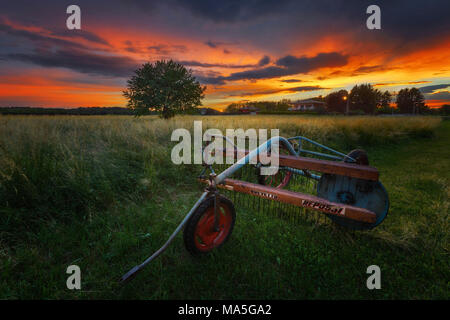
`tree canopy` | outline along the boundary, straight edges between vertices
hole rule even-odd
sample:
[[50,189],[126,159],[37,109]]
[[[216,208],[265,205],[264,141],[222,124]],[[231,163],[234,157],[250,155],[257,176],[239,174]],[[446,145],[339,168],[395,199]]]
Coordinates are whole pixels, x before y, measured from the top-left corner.
[[122,93],[128,100],[127,106],[134,111],[135,115],[143,115],[147,114],[151,111],[155,111],[163,118],[167,119],[172,117],[176,114],[186,112],[192,110],[201,105],[201,101],[204,97],[204,92],[207,87],[202,87],[192,74],[192,71],[187,69],[182,65],[172,60],[167,61],[163,60],[153,63],[145,63],[141,68],[137,69],[131,79],[127,81],[127,89]]
[[376,89],[370,84],[363,84],[359,85],[355,85],[349,93],[347,90],[341,90],[332,92],[325,97],[328,111],[341,113],[345,113],[347,108],[347,102],[349,107],[349,111],[352,113],[360,113],[373,114],[380,109],[389,109],[390,103],[392,96],[388,91],[382,92],[380,90]]
[[327,110],[331,112],[345,113],[346,109],[346,105],[347,103],[346,98],[348,97],[348,93],[347,90],[338,90],[340,91],[332,92],[325,97],[325,101],[327,105]]
[[[359,85],[355,85],[352,89],[350,93],[350,108],[353,110],[360,110],[368,114],[373,114],[376,112],[377,108],[383,105],[389,104],[390,100],[390,95],[387,91],[383,94],[380,90],[376,89],[370,84],[363,84]],[[389,101],[385,100],[389,99]]]
[[283,99],[279,101],[254,101],[250,102],[232,103],[225,108],[225,112],[230,113],[236,113],[242,108],[249,107],[253,107],[257,109],[261,112],[284,112],[288,110],[292,105],[290,99]]
[[420,90],[416,88],[404,88],[399,91],[397,95],[396,104],[397,102],[397,107],[401,113],[410,113],[414,114],[421,113],[427,113],[428,109],[424,102],[424,97]]

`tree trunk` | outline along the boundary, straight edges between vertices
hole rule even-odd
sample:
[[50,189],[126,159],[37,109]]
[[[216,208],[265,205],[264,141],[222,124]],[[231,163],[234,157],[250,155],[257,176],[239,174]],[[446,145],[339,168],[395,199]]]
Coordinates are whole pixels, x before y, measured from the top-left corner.
[[168,119],[169,118],[169,114],[167,108],[167,106],[164,106],[163,109],[162,113],[162,117],[165,119]]

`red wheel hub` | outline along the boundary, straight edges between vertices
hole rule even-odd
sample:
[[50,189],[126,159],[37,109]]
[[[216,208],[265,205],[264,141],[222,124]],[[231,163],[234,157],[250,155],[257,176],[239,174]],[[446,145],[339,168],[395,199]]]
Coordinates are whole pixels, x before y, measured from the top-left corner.
[[283,174],[282,174],[280,170],[274,175],[268,176],[266,176],[265,181],[266,185],[278,188],[282,188],[286,186],[289,182],[292,175],[292,172],[288,171]]
[[195,233],[195,244],[198,249],[202,251],[209,251],[214,248],[220,245],[225,240],[227,236],[230,231],[232,224],[232,214],[226,206],[220,206],[218,209],[218,221],[216,231],[214,228],[214,222],[215,218],[214,207],[210,207],[200,219],[196,226]]

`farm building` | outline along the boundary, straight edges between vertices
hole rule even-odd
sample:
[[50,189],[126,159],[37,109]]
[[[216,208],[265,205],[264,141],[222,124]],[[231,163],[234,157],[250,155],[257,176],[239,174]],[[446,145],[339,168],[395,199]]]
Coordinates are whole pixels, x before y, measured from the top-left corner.
[[256,115],[259,111],[259,109],[253,106],[246,106],[244,107],[239,109],[239,113],[246,114]]
[[316,111],[321,108],[325,108],[325,103],[320,101],[312,100],[299,100],[297,101],[292,103],[292,107],[287,110],[292,111]]

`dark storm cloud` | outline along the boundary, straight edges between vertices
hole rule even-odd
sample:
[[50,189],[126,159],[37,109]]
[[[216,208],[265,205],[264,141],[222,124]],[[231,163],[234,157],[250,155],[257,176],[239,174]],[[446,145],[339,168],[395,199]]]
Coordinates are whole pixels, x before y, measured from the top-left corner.
[[351,76],[368,75],[371,73],[376,73],[386,71],[394,70],[400,68],[398,67],[394,67],[388,66],[390,67],[380,65],[376,65],[374,66],[362,66],[352,70],[335,70],[325,75],[319,76],[315,79],[320,80],[324,80],[332,78],[338,76]]
[[259,66],[264,66],[270,63],[270,61],[271,61],[269,56],[265,55],[264,57],[259,60],[258,65]]
[[[334,33],[351,35],[351,41],[369,42],[379,44],[380,50],[388,50],[386,61],[440,42],[450,35],[450,1],[396,0],[398,1],[378,0],[375,3],[371,0],[336,0],[330,1],[322,0],[248,1],[191,1],[171,0],[179,7],[191,13],[193,17],[205,23],[211,24],[211,33],[216,30],[215,25],[221,30],[222,35],[235,34],[241,42],[249,42],[260,47],[267,46],[272,54],[282,54],[285,49],[289,50],[290,44],[289,39],[301,43],[309,44],[320,38]],[[381,9],[381,30],[370,30],[366,29],[367,7],[376,3]],[[228,25],[238,28],[239,33],[235,32],[233,28],[228,29],[219,27]],[[353,51],[356,55],[360,49],[356,46]]]
[[229,95],[229,97],[238,96],[247,96],[264,95],[275,94],[283,92],[287,93],[306,92],[328,89],[320,86],[299,86],[299,87],[275,89],[271,90],[259,91],[245,92],[241,92],[234,94]]
[[220,84],[231,80],[245,80],[266,79],[275,78],[303,73],[304,74],[314,70],[326,67],[338,67],[346,65],[348,61],[348,57],[336,52],[332,52],[330,53],[320,53],[313,57],[295,57],[290,55],[280,58],[275,62],[275,66],[271,66],[233,73],[227,77],[222,76],[214,79],[205,79],[210,83]]
[[441,84],[437,85],[434,85],[426,86],[419,88],[420,91],[425,94],[429,94],[433,93],[433,91],[440,89],[444,89],[448,87],[450,87],[450,84]]
[[205,44],[211,48],[217,48],[219,45],[220,44],[215,42],[208,40],[210,41],[206,41]]
[[135,44],[130,41],[125,41],[124,44],[126,45],[125,50],[132,53],[149,54],[166,55],[170,55],[174,53],[184,53],[188,51],[187,47],[183,45],[163,44],[156,44],[151,46]]
[[441,100],[442,102],[446,102],[450,101],[450,91],[445,91],[441,92],[433,94],[424,94],[426,100]]
[[[404,45],[399,48],[419,45],[429,38],[436,38],[450,33],[450,20],[448,16],[450,9],[450,1],[397,0],[395,1],[383,0],[346,0],[234,0],[221,1],[201,0],[109,0],[100,0],[94,1],[78,0],[77,4],[82,8],[84,22],[90,19],[107,18],[111,21],[121,20],[142,25],[147,20],[149,24],[158,21],[169,27],[181,28],[191,33],[198,31],[198,22],[206,22],[214,24],[238,24],[241,40],[250,41],[258,35],[266,40],[271,38],[273,46],[284,38],[276,37],[290,30],[293,34],[303,33],[309,37],[313,37],[332,32],[359,32],[361,39],[374,38],[385,41],[401,41]],[[24,21],[38,21],[43,24],[53,23],[51,17],[57,18],[58,23],[64,23],[66,3],[59,1],[44,0],[36,1],[15,0],[2,2],[2,14],[11,15]],[[368,31],[365,26],[367,6],[375,4],[381,7],[382,31]],[[214,28],[210,28],[204,35],[216,36],[218,31]],[[231,33],[230,29],[226,28],[221,31],[222,35]],[[268,25],[264,29],[266,21]]]
[[60,31],[54,32],[52,32],[52,35],[66,37],[71,37],[69,38],[77,37],[82,38],[91,42],[92,42],[108,46],[110,46],[109,42],[101,37],[92,32],[91,32],[84,30],[69,30],[65,29]]
[[139,63],[131,58],[122,56],[110,56],[95,54],[81,50],[68,49],[62,49],[55,51],[43,51],[27,54],[21,54],[17,53],[4,55],[6,59],[32,63],[38,65],[46,67],[59,67],[66,68],[83,73],[92,74],[97,74],[115,77],[123,77],[131,75],[132,71],[138,67]]
[[321,90],[326,89],[330,89],[328,88],[327,88],[319,86],[297,86],[299,87],[289,88],[288,89],[289,91],[296,92],[313,91]]
[[[81,38],[97,44],[105,45],[109,47],[111,45],[104,39],[91,32],[80,30],[62,30],[56,32],[48,30],[47,33],[42,33],[30,31],[23,29],[16,28],[10,25],[0,23],[0,34],[3,33],[16,37],[29,40],[39,47],[46,47],[59,46],[69,48],[88,49],[88,47],[78,42],[72,38]],[[70,38],[70,40],[58,38],[59,37],[63,37]]]
[[366,75],[372,73],[378,72],[389,71],[397,69],[401,68],[400,67],[379,65],[375,65],[369,66],[371,65],[367,66],[361,66],[355,69],[351,70],[336,70],[331,72],[327,75],[325,76],[321,76],[316,79],[321,80],[323,80],[328,79],[333,76],[353,76]]
[[320,53],[313,57],[295,57],[291,55],[286,56],[277,60],[276,65],[284,67],[291,72],[298,73],[306,73],[312,70],[325,67],[337,67],[346,65],[348,61],[348,57],[339,53],[335,52],[328,53]]
[[209,41],[204,42],[205,45],[213,49],[221,49],[224,54],[229,54],[233,53],[228,49],[223,47],[226,46],[233,46],[239,44],[239,42],[224,42],[208,40]]
[[402,50],[401,46],[405,46],[405,50],[418,47],[422,48],[431,40],[440,40],[445,36],[450,34],[450,19],[448,19],[450,11],[450,1],[432,1],[410,0],[393,1],[383,0],[379,5],[382,11],[382,28],[386,41],[394,41],[401,45],[396,48]]
[[205,45],[213,49],[221,49],[222,47],[224,53],[227,54],[231,53],[227,48],[223,48],[224,46],[234,46],[239,44],[240,43],[236,41],[232,42],[226,42],[207,40],[209,41],[204,42]]
[[[172,0],[171,2],[181,7],[190,11],[194,15],[201,18],[219,22],[231,22],[246,19],[253,19],[283,11],[283,7],[294,0],[233,0],[221,1],[199,0]],[[134,1],[138,3],[143,1]]]
[[198,61],[192,60],[187,60],[183,61],[179,61],[179,63],[189,67],[200,67],[211,68],[215,67],[232,68],[244,68],[251,67],[254,65],[245,64],[247,65],[234,65],[215,63],[206,63]]
[[167,55],[178,52],[179,53],[184,53],[188,51],[187,47],[183,45],[176,45],[158,44],[160,45],[148,46],[147,49],[149,52],[163,55]]
[[193,73],[197,78],[202,77],[215,77],[220,76],[220,73],[216,71],[210,70],[193,70]]
[[[0,24],[0,37],[4,33],[19,39],[29,39],[35,47],[19,54],[14,47],[8,48],[9,55],[3,55],[3,59],[14,59],[52,66],[65,65],[82,72],[88,72],[86,57],[91,56],[94,60],[93,73],[123,74],[126,66],[134,63],[122,57],[105,56],[95,53],[86,53],[91,49],[75,41],[77,36],[98,45],[108,45],[108,40],[92,32],[87,32],[84,28],[101,26],[106,29],[121,26],[143,30],[155,30],[180,37],[209,40],[203,43],[211,48],[229,51],[225,46],[238,42],[248,47],[261,48],[272,56],[283,57],[271,63],[270,58],[263,57],[257,65],[229,65],[199,61],[184,61],[187,66],[203,68],[252,68],[248,70],[233,73],[228,76],[206,76],[201,79],[203,83],[218,84],[234,80],[271,78],[306,73],[322,67],[339,67],[347,64],[347,56],[333,52],[310,58],[286,55],[293,52],[292,44],[313,44],[323,36],[343,33],[350,36],[350,41],[359,41],[363,43],[378,43],[383,53],[389,52],[388,60],[408,51],[425,48],[432,42],[445,41],[450,33],[450,1],[386,0],[336,0],[332,1],[318,0],[233,0],[221,1],[199,0],[166,0],[96,1],[78,0],[77,4],[81,7],[83,31],[60,31],[65,25],[67,2],[45,0],[35,1],[16,0],[3,2],[1,15],[16,23],[45,28],[50,32],[46,35],[25,30],[19,30],[4,24]],[[368,30],[365,25],[367,17],[366,8],[373,3],[381,7],[382,30]],[[157,44],[144,48],[150,53],[168,55],[183,48],[169,48]],[[373,66],[360,66],[352,75],[366,74],[383,70],[383,64]],[[76,49],[73,55],[80,59],[79,65],[65,59],[72,48]],[[49,50],[40,56],[36,52],[36,48],[53,48],[53,53]],[[118,65],[103,66],[101,59],[111,62],[117,60]],[[136,52],[142,48],[129,45],[127,51]],[[364,54],[355,50],[348,54]],[[66,39],[59,39],[51,36],[60,36]],[[51,58],[57,59],[51,64]],[[301,51],[294,51],[299,55]]]
[[184,61],[177,61],[180,63],[186,66],[191,67],[197,67],[212,68],[217,67],[224,68],[237,69],[248,68],[252,68],[257,66],[257,64],[231,64],[211,63],[206,63],[198,61],[192,60],[186,60]]
[[242,20],[254,19],[273,14],[276,12],[281,12],[286,9],[285,6],[295,2],[295,0],[231,0],[221,1],[199,0],[163,0],[159,1],[153,0],[129,0],[126,2],[131,3],[141,9],[151,12],[155,12],[165,5],[172,9],[179,8],[184,13],[189,12],[194,16],[201,19],[205,19],[220,23],[225,22],[232,22]]
[[[450,25],[447,18],[450,11],[450,1],[444,1],[400,0],[395,1],[383,0],[374,1],[370,0],[305,0],[301,1],[295,0],[233,0],[221,1],[199,0],[173,0],[168,2],[186,9],[196,16],[215,22],[224,22],[247,21],[260,18],[262,16],[270,16],[278,13],[295,18],[316,17],[323,22],[328,21],[334,23],[340,19],[351,17],[359,24],[361,23],[357,17],[367,17],[366,9],[369,5],[376,4],[382,9],[382,21],[391,31],[395,31],[411,37],[420,36],[420,34],[411,34],[411,29],[416,30],[425,29],[424,26],[432,26],[442,30],[445,25]],[[133,0],[138,3],[144,3],[149,2],[142,0]]]
[[210,77],[212,76],[197,76],[197,80],[201,83],[207,85],[221,85],[225,84],[225,82],[222,78],[224,77],[220,76],[216,76]]
[[387,70],[385,66],[379,65],[376,65],[372,66],[362,66],[358,68],[351,73],[354,75],[359,75],[368,74],[373,72],[377,72]]
[[11,26],[4,24],[0,24],[0,35],[2,32],[9,35],[21,38],[25,38],[41,46],[51,46],[55,45],[68,47],[72,47],[85,48],[85,46],[73,41],[55,38],[44,35],[26,30],[17,29]]
[[[340,32],[353,35],[356,40],[376,42],[388,46],[392,56],[423,47],[450,34],[450,20],[448,16],[450,9],[450,1],[441,1],[399,0],[395,1],[377,0],[375,4],[381,7],[382,30],[376,31],[368,30],[365,25],[367,15],[366,10],[369,5],[374,4],[372,0],[336,0],[332,1],[320,0],[233,0],[221,1],[199,0],[148,0],[112,1],[100,0],[96,1],[78,0],[77,4],[83,9],[83,25],[89,26],[89,21],[117,21],[128,26],[138,25],[142,28],[153,28],[153,30],[167,30],[189,37],[189,34],[199,34],[209,40],[204,43],[212,48],[217,48],[219,44],[234,39],[241,43],[248,43],[258,46],[266,46],[270,52],[280,55],[288,53],[281,50],[289,49],[289,38],[300,43],[318,39],[322,36]],[[65,9],[67,5],[60,1],[41,0],[33,2],[20,0],[2,3],[2,14],[22,22],[30,22],[50,28],[56,24],[64,26],[66,16]],[[87,40],[104,43],[105,39],[96,39],[95,35],[83,34]]]

